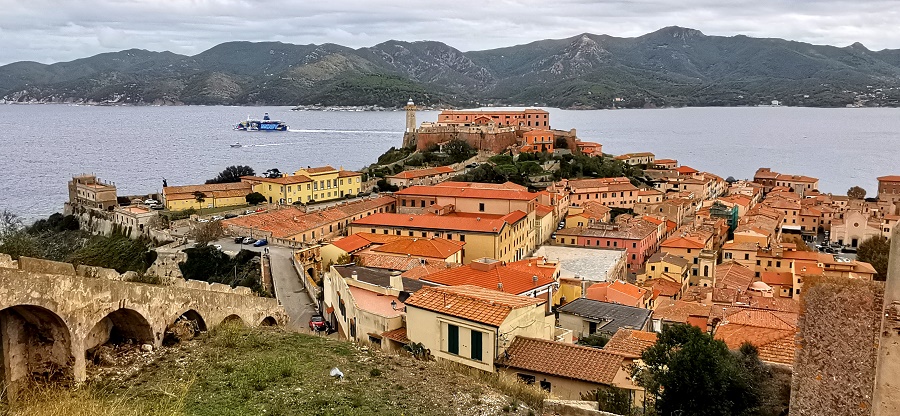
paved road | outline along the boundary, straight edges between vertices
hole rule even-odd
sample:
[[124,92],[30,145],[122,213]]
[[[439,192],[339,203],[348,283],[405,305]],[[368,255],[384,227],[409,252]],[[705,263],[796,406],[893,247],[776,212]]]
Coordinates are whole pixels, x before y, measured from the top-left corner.
[[265,248],[269,249],[272,276],[275,287],[276,297],[283,306],[292,320],[286,327],[293,330],[301,330],[308,329],[308,323],[311,316],[316,313],[313,301],[305,289],[291,261],[292,249],[283,247],[273,246],[257,247],[235,244],[233,239],[222,239],[212,244],[221,244],[223,251],[233,255],[242,249],[246,249],[258,252],[263,252]]

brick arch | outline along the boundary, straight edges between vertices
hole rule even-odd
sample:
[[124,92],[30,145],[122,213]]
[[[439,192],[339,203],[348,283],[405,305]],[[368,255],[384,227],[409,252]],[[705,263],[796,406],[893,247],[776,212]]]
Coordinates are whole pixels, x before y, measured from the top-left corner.
[[43,306],[28,304],[7,306],[0,311],[0,324],[3,328],[2,339],[4,360],[3,367],[10,399],[14,400],[18,385],[36,377],[50,379],[57,377],[67,377],[72,375],[76,360],[73,354],[73,339],[69,324],[56,312]]

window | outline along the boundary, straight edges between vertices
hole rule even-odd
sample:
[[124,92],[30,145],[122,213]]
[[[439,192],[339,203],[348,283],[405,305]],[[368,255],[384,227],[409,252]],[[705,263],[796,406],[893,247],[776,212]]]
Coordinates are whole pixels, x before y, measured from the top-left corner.
[[424,208],[425,206],[425,200],[422,200],[421,203],[421,207]]
[[455,325],[447,324],[448,344],[448,353],[459,355],[459,327]]
[[532,385],[536,382],[535,376],[527,374],[517,373],[519,380],[528,385]]
[[482,357],[483,350],[482,345],[483,333],[479,331],[471,330],[471,359],[481,361]]
[[551,391],[551,383],[547,381],[546,380],[546,379],[540,382],[540,387],[541,389],[546,391],[549,392]]
[[668,273],[669,271],[669,270],[668,266],[665,266],[664,268],[664,272]]
[[460,234],[460,241],[465,242],[465,236],[464,234]]
[[781,263],[780,261],[776,261],[776,267],[780,267],[779,268],[781,267]]
[[749,260],[749,253],[745,253],[744,256],[744,260]]

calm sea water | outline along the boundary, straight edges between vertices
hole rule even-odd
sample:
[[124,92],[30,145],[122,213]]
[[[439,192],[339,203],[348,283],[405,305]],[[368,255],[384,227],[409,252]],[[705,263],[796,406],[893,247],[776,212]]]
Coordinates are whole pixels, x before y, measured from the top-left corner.
[[[67,197],[66,182],[73,174],[94,173],[104,180],[115,182],[121,195],[159,192],[164,177],[170,185],[201,183],[231,164],[247,164],[260,173],[272,167],[291,172],[300,167],[323,165],[357,169],[369,164],[388,148],[401,145],[405,116],[403,112],[295,112],[286,107],[102,107],[51,105],[0,105],[0,166],[7,168],[0,182],[0,209],[9,209],[31,220],[60,210]],[[762,165],[781,172],[817,176],[825,192],[844,193],[850,186],[861,185],[874,195],[877,176],[900,173],[900,109],[767,108],[701,108],[642,110],[573,111],[550,109],[553,128],[565,129],[576,128],[581,139],[601,142],[606,153],[652,151],[660,158],[677,158],[681,163],[725,177],[748,178]],[[251,115],[257,118],[265,112],[290,124],[290,133],[252,133],[231,131],[231,125]],[[418,121],[436,120],[436,112],[419,112]],[[244,144],[242,148],[230,148],[233,143]]]

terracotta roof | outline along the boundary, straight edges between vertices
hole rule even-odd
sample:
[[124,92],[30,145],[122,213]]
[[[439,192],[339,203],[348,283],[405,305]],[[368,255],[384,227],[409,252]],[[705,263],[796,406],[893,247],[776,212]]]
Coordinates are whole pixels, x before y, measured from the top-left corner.
[[273,183],[283,185],[289,185],[308,182],[312,182],[312,179],[306,176],[302,175],[288,175],[276,178],[271,178],[252,176],[245,176],[240,179],[246,182],[250,182]]
[[490,215],[485,214],[478,217],[458,216],[413,215],[394,213],[383,213],[375,214],[356,220],[351,224],[362,226],[381,226],[405,228],[442,230],[463,231],[499,234],[507,224],[514,224],[526,217],[525,213],[518,210],[504,216]]
[[762,281],[767,284],[771,285],[792,286],[793,284],[793,274],[789,272],[761,272],[760,275]]
[[[358,308],[378,315],[390,318],[402,315],[402,309],[404,305],[396,296],[386,295],[354,286],[347,286],[352,298],[352,300]],[[397,305],[396,309],[392,306],[392,302]]]
[[342,170],[338,172],[338,177],[351,177],[362,176],[362,174],[358,172],[352,171]]
[[445,259],[462,250],[462,246],[466,243],[459,241],[454,241],[441,238],[407,238],[393,241],[372,249],[372,251],[378,252],[409,255],[412,256]]
[[546,205],[540,204],[536,204],[535,207],[536,216],[539,218],[543,217],[553,212],[553,207]]
[[796,331],[757,327],[734,324],[721,324],[716,328],[715,338],[724,341],[729,349],[738,349],[743,343],[748,342],[756,346],[761,360],[770,362],[793,365],[795,350],[795,341]]
[[754,281],[755,273],[754,271],[734,261],[730,261],[716,266],[715,272],[716,288],[724,288],[745,291],[748,287]]
[[694,238],[688,238],[679,236],[675,236],[667,239],[660,245],[661,249],[670,248],[680,248],[701,249],[705,248],[705,244],[702,242]]
[[655,164],[670,164],[677,163],[677,160],[673,159],[656,159],[655,162]]
[[624,357],[619,354],[603,350],[571,344],[517,336],[498,361],[498,365],[518,369],[577,380],[600,384],[611,385],[617,373],[622,369]]
[[686,175],[698,173],[699,171],[695,169],[688,166],[683,165],[674,169],[673,170],[681,174]]
[[443,183],[441,186],[428,186],[416,185],[394,193],[395,195],[404,196],[423,196],[446,197],[485,199],[517,200],[529,201],[537,198],[537,194],[523,190],[499,188],[501,189],[487,189],[479,187],[461,186],[451,186]]
[[667,279],[660,278],[658,279],[650,279],[643,285],[647,288],[653,291],[653,299],[658,298],[658,296],[673,297],[682,291],[682,285],[674,281]]
[[362,266],[378,269],[405,271],[421,265],[421,260],[417,258],[413,258],[405,256],[386,254],[378,254],[367,252],[362,252],[355,255],[356,263]]
[[617,280],[612,282],[601,282],[593,284],[587,288],[585,298],[604,302],[608,302],[639,307],[643,305],[643,300],[648,290],[626,282]]
[[421,277],[420,280],[446,286],[455,286],[470,285],[516,295],[525,294],[535,289],[554,283],[555,266],[541,268],[540,263],[543,259],[530,259],[506,264],[502,264],[496,261],[490,264],[483,264],[478,261],[456,268],[443,270],[436,273]]
[[491,183],[471,182],[449,181],[445,181],[432,186],[445,187],[465,188],[482,189],[501,189],[512,190],[527,191],[527,187],[513,183],[508,181],[500,184]]
[[325,165],[327,166],[320,167],[316,167],[303,169],[298,169],[313,174],[318,173],[322,173],[326,172],[335,171],[336,169],[329,165]]
[[372,242],[360,235],[355,234],[340,239],[332,242],[331,244],[335,246],[348,253],[351,253],[358,250],[366,247],[372,244]]
[[690,317],[694,316],[699,317],[709,317],[711,312],[711,306],[693,302],[689,302],[676,300],[670,303],[660,304],[653,312],[653,319],[658,319],[670,322],[687,323]]
[[194,192],[201,192],[205,194],[207,198],[215,198],[239,196],[245,196],[252,191],[251,184],[242,182],[235,182],[231,183],[211,184],[176,186],[163,187],[163,198],[168,201],[175,200],[195,199]]
[[407,331],[406,327],[401,327],[394,330],[388,331],[381,334],[384,338],[390,339],[405,345],[411,343],[407,336]]
[[439,167],[404,171],[394,175],[388,176],[388,178],[401,179],[413,179],[426,177],[447,174],[453,173],[456,171],[447,166],[443,166]]
[[609,340],[603,349],[607,351],[619,353],[635,358],[640,357],[644,350],[654,345],[657,340],[657,333],[621,328]]
[[690,261],[687,260],[680,256],[670,254],[662,251],[658,251],[650,257],[647,261],[647,263],[653,263],[664,262],[678,266],[683,268],[689,265]]
[[406,300],[407,305],[494,326],[499,327],[507,317],[512,310],[527,307],[531,307],[543,304],[545,300],[509,294],[475,286],[463,285],[464,286],[440,287],[423,287]]
[[222,220],[223,226],[235,226],[270,232],[274,238],[287,238],[309,230],[317,228],[361,214],[377,208],[393,204],[396,200],[388,195],[372,199],[366,199],[333,206],[329,208],[310,213],[306,213],[297,208],[286,208],[253,215],[242,216],[237,218]]
[[400,276],[417,280],[425,276],[444,270],[455,267],[460,267],[462,264],[454,263],[439,263],[427,262],[423,266],[420,261],[418,265],[403,272]]
[[879,177],[876,179],[880,182],[900,182],[900,175],[890,175],[886,176]]

